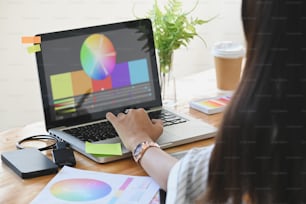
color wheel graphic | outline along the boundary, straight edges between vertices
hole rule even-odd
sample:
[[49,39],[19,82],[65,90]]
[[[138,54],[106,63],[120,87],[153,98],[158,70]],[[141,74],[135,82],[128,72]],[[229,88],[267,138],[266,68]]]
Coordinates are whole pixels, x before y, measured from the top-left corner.
[[93,34],[86,38],[81,47],[80,54],[80,59],[82,67],[86,74],[90,77],[95,80],[100,80],[104,79],[110,75],[114,69],[116,64],[116,52],[114,46],[109,38],[102,34]]
[[108,195],[112,190],[111,186],[106,183],[105,182],[93,179],[67,179],[58,182],[52,185],[50,189],[51,194],[55,197],[61,200],[70,201],[90,201],[102,198]]

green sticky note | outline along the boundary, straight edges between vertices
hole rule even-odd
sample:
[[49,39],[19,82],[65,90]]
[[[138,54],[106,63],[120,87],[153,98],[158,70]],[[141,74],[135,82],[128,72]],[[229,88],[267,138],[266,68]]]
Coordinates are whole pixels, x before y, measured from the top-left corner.
[[85,145],[85,152],[88,153],[93,154],[97,156],[115,155],[122,155],[121,143],[107,144],[101,144],[86,142]]
[[27,50],[29,54],[41,51],[41,49],[40,44],[36,44],[36,45],[31,46],[27,48]]

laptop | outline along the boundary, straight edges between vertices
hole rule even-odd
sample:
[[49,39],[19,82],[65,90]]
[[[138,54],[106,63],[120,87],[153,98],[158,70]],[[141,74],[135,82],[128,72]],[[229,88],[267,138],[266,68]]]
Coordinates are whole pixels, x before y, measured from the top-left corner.
[[102,156],[89,154],[85,150],[85,142],[98,143],[119,143],[120,139],[114,129],[105,117],[107,112],[119,113],[131,108],[144,108],[152,118],[163,118],[165,127],[162,135],[157,141],[163,149],[212,137],[216,134],[216,128],[199,120],[163,107],[158,72],[151,21],[146,19],[130,21],[63,31],[35,35],[41,37],[41,52],[37,52],[36,56],[46,128],[49,133],[70,144],[72,148],[98,163],[104,163],[130,156],[130,152],[122,145],[123,156]]

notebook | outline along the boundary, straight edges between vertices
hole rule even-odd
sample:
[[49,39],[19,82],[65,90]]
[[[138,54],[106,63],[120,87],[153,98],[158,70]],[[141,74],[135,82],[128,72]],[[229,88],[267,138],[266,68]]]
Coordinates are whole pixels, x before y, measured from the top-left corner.
[[157,141],[163,149],[207,138],[213,137],[216,132],[216,128],[201,121],[179,113],[167,108],[163,107],[162,103],[151,21],[147,19],[135,20],[91,27],[55,32],[35,35],[41,37],[41,52],[37,52],[36,56],[44,114],[46,128],[49,133],[69,143],[72,148],[99,163],[104,163],[129,156],[130,152],[121,144],[123,155],[113,155],[105,156],[89,154],[85,150],[85,142],[110,144],[120,142],[120,138],[105,117],[107,112],[119,113],[131,108],[143,108],[149,112],[151,118],[164,117],[164,130],[162,135]]

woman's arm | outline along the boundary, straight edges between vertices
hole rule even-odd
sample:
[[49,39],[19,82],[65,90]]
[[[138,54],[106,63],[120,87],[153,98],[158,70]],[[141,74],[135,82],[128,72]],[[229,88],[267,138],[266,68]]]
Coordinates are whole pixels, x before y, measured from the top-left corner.
[[167,190],[167,183],[169,175],[171,169],[177,161],[177,159],[173,157],[159,148],[149,148],[145,153],[140,161],[140,164],[147,173],[159,184],[162,189]]
[[[161,120],[150,120],[150,119],[144,109],[130,109],[127,114],[121,113],[116,116],[111,113],[107,113],[106,117],[112,124],[118,133],[122,141],[126,148],[133,152],[137,145],[145,141],[156,141],[162,133],[163,129],[162,122]],[[155,147],[151,147],[146,150],[141,159],[139,163],[148,174],[165,190],[167,189],[167,183],[170,170],[177,161],[176,159],[160,149]]]

